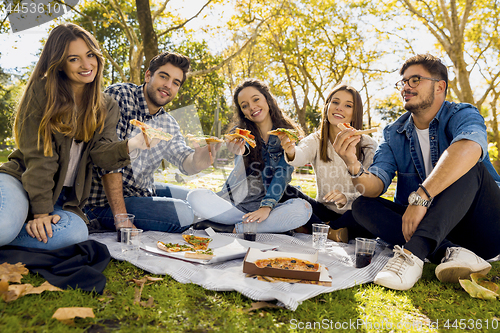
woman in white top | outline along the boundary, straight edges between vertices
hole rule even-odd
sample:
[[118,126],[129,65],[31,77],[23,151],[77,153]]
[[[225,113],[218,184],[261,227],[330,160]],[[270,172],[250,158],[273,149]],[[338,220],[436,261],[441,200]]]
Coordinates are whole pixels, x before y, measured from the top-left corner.
[[[317,192],[316,201],[294,188],[288,187],[284,199],[291,197],[299,197],[308,200],[313,206],[313,215],[308,223],[329,223],[331,232],[329,237],[337,241],[347,241],[347,229],[335,230],[340,228],[357,226],[351,216],[350,210],[353,201],[361,195],[362,189],[356,189],[351,180],[360,175],[352,175],[344,162],[336,152],[344,148],[340,142],[336,141],[337,135],[342,131],[336,126],[340,123],[348,123],[356,129],[362,129],[363,113],[363,105],[359,92],[351,86],[340,84],[333,88],[327,97],[322,115],[320,129],[301,140],[297,147],[286,135],[280,135],[281,143],[285,153],[285,159],[291,165],[297,167],[310,163],[313,167],[316,176]],[[372,138],[366,135],[352,137],[353,144],[347,149],[356,149],[356,155],[364,167],[368,168],[372,162],[377,144]]]

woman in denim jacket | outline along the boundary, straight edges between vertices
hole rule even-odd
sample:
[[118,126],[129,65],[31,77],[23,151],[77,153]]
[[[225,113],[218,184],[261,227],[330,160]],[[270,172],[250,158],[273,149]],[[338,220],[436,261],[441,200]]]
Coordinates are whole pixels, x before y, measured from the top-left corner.
[[[250,130],[255,137],[257,147],[251,148],[241,139],[234,139],[227,143],[229,150],[237,155],[235,162],[235,167],[224,184],[222,190],[216,194],[208,189],[197,189],[190,192],[187,199],[197,216],[224,225],[215,229],[219,231],[243,233],[243,223],[257,223],[257,233],[270,232],[283,232],[292,230],[306,223],[310,218],[312,211],[310,204],[303,200],[297,198],[288,200],[283,203],[279,203],[285,189],[290,180],[294,168],[286,163],[280,141],[278,137],[267,133],[275,128],[299,128],[279,108],[267,85],[257,79],[247,79],[235,89],[233,97],[236,109],[234,123],[240,128]],[[207,222],[200,222],[194,227],[198,229],[217,225]]]

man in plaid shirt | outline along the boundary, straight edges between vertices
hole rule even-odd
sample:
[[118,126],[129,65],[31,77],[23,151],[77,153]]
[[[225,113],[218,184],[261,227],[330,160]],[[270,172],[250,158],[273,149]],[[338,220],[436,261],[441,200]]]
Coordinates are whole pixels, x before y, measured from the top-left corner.
[[128,167],[110,172],[94,167],[94,174],[91,192],[85,211],[90,220],[98,220],[103,227],[111,230],[132,226],[130,221],[114,226],[114,215],[122,213],[135,214],[134,225],[141,229],[171,232],[181,232],[193,223],[194,215],[190,206],[185,200],[188,189],[173,185],[154,183],[154,173],[163,159],[178,167],[181,172],[188,175],[197,173],[213,164],[212,153],[216,153],[218,146],[196,146],[194,150],[187,146],[175,119],[164,110],[163,106],[172,101],[186,79],[186,75],[190,67],[190,60],[185,56],[173,53],[165,52],[152,59],[145,75],[145,82],[141,87],[131,83],[114,84],[104,91],[115,98],[121,108],[121,117],[117,125],[117,136],[122,140],[138,134],[141,129],[129,123],[133,118],[173,135],[170,141],[151,140],[149,150],[131,152],[132,163]]

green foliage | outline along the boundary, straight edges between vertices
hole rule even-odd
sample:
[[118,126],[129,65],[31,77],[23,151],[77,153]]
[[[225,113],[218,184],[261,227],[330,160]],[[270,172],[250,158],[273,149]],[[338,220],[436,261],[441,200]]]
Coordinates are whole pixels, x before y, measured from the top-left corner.
[[[197,110],[198,118],[192,121],[200,121],[203,133],[208,134],[212,131],[216,109],[219,109],[219,117],[222,133],[227,132],[227,127],[232,118],[232,112],[226,102],[224,96],[225,82],[223,77],[217,72],[213,71],[205,75],[189,77],[181,88],[176,99],[171,104],[167,105],[168,110],[173,110],[191,105],[194,105]],[[209,50],[206,42],[199,42],[186,40],[178,45],[169,45],[171,51],[178,52],[191,58],[191,70],[196,71],[208,69],[218,64],[222,59],[217,56],[213,56]],[[184,126],[180,125],[183,130],[193,126],[187,124]]]
[[0,144],[6,144],[8,139],[12,137],[12,124],[18,99],[22,88],[18,85],[14,85],[11,78],[11,75],[6,73],[0,68]]
[[402,105],[400,101],[399,93],[395,93],[387,98],[383,100],[377,102],[375,106],[375,110],[380,114],[382,121],[389,123],[394,121],[406,112]]

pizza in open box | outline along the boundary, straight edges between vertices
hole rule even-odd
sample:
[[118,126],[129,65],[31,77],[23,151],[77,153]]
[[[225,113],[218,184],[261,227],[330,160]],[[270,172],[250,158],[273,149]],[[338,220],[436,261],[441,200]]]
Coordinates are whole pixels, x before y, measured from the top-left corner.
[[277,258],[260,259],[255,261],[255,265],[259,268],[266,268],[264,267],[272,268],[292,270],[303,271],[311,271],[315,272],[319,270],[320,267],[318,263],[314,263],[309,261],[290,257],[275,257]]

